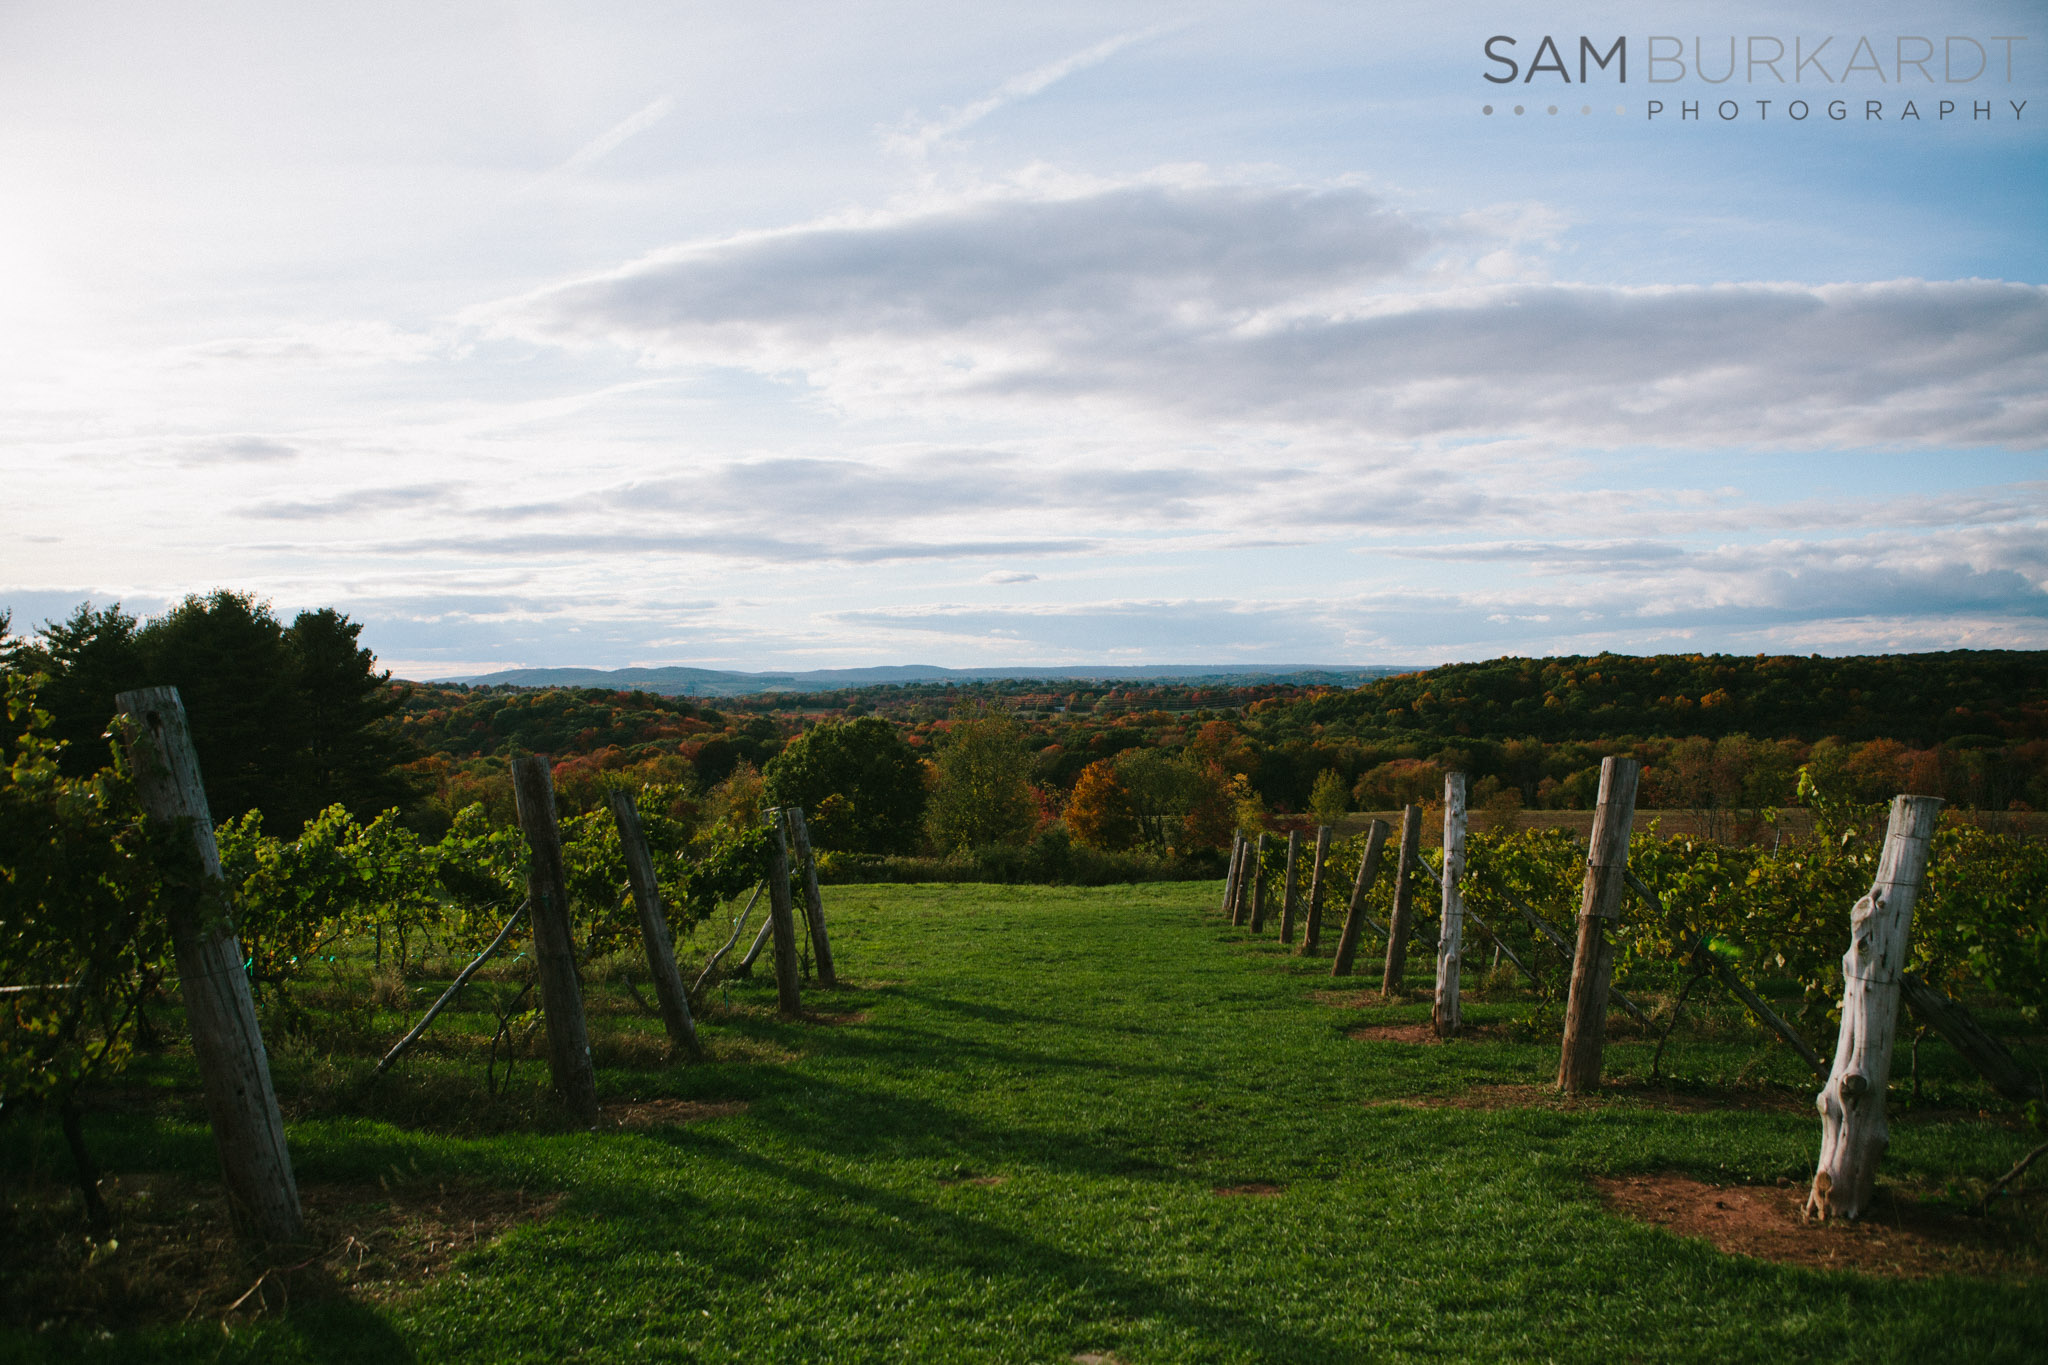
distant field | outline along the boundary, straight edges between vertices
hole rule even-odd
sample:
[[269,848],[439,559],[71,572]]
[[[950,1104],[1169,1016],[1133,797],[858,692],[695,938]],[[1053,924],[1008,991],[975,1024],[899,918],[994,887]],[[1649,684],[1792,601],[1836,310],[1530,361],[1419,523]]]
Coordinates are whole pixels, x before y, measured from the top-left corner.
[[[2048,1305],[2036,1243],[1913,1262],[1908,1279],[1751,1259],[1612,1211],[1608,1204],[1676,1173],[1713,1203],[1792,1200],[1819,1143],[1808,1077],[1738,1020],[1716,1014],[1675,1034],[1660,1086],[1646,1084],[1653,1042],[1617,1021],[1609,1096],[1565,1106],[1545,1097],[1556,1062],[1555,1004],[1473,978],[1466,1008],[1475,1036],[1444,1046],[1411,1041],[1429,1009],[1419,990],[1393,1003],[1216,921],[1214,882],[1089,889],[955,885],[828,888],[845,990],[812,994],[813,1020],[778,1022],[768,982],[735,985],[705,1021],[713,1060],[695,1068],[661,1065],[658,1027],[617,984],[592,990],[600,1086],[615,1127],[579,1133],[545,1118],[530,1060],[508,1096],[483,1092],[485,1016],[461,1017],[377,1089],[363,1086],[371,1060],[440,982],[416,981],[374,1009],[274,1046],[297,1168],[339,1274],[370,1265],[343,1295],[249,1296],[256,1272],[214,1269],[216,1288],[139,1329],[104,1320],[0,1333],[0,1357],[23,1360],[1307,1362],[1573,1359],[1593,1361],[2036,1361],[2048,1356]],[[125,1239],[98,1274],[215,1207],[213,1158],[181,1053],[151,1056],[88,1117],[88,1134],[118,1180]],[[1919,1105],[1897,1084],[1885,1208],[1956,1208],[2036,1141],[1936,1044],[1924,1046]],[[51,1126],[0,1145],[8,1187],[61,1204],[62,1147]],[[1802,1234],[1814,1256],[1888,1256],[1884,1235]],[[0,1280],[42,1272],[51,1254],[18,1228]]]

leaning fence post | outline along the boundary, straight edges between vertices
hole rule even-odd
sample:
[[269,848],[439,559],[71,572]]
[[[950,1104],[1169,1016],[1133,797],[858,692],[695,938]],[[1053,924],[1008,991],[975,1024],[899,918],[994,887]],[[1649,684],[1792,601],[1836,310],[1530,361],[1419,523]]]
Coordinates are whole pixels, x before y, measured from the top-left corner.
[[1298,909],[1298,881],[1297,868],[1300,846],[1300,834],[1298,830],[1290,830],[1288,835],[1283,888],[1280,940],[1283,944],[1292,944]]
[[1805,1207],[1809,1216],[1859,1218],[1871,1201],[1877,1167],[1888,1141],[1885,1101],[1901,992],[1901,976],[1910,947],[1911,916],[1921,885],[1941,802],[1933,797],[1899,796],[1894,799],[1878,869],[1870,890],[1851,910],[1851,943],[1843,959],[1844,991],[1840,1030],[1831,1073],[1815,1101],[1823,1120],[1823,1139],[1817,1172]]
[[1236,890],[1241,859],[1243,839],[1241,832],[1233,830],[1229,857],[1224,882],[1221,912],[1235,924],[1239,920]]
[[1351,974],[1358,944],[1366,917],[1365,904],[1366,897],[1376,877],[1378,865],[1389,829],[1386,822],[1374,818],[1369,827],[1367,845],[1362,857],[1333,961],[1332,976],[1346,976]]
[[175,687],[152,687],[120,693],[115,701],[128,722],[121,729],[139,796],[152,821],[185,829],[200,873],[195,895],[167,895],[164,900],[186,1013],[233,1223],[244,1236],[267,1243],[293,1242],[303,1233],[303,1215],[242,953],[235,935],[208,804],[180,695]]
[[528,896],[553,1084],[571,1112],[583,1120],[595,1120],[598,1112],[595,1078],[569,920],[565,869],[556,815],[550,765],[543,755],[526,755],[513,760],[512,774],[518,821],[529,843]]
[[1252,905],[1250,927],[1253,933],[1263,932],[1266,907],[1265,868],[1265,856],[1268,834],[1261,832],[1257,837],[1252,853],[1251,901]]
[[1462,886],[1465,846],[1467,777],[1462,771],[1445,774],[1443,844],[1443,864],[1441,874],[1442,908],[1439,931],[1436,990],[1432,1021],[1438,1037],[1449,1038],[1461,1028],[1460,991],[1463,905]]
[[1607,1006],[1610,991],[1614,948],[1608,930],[1621,908],[1640,767],[1635,759],[1611,755],[1603,760],[1596,814],[1590,839],[1557,1084],[1567,1095],[1597,1089],[1602,1074]]
[[770,864],[768,876],[770,899],[769,924],[763,927],[772,930],[771,942],[778,993],[778,1010],[786,1017],[797,1017],[801,1008],[799,975],[788,851],[780,810],[770,810],[762,817],[770,832]]
[[674,958],[672,940],[662,908],[656,873],[632,792],[617,788],[609,793],[607,800],[619,830],[626,869],[639,916],[642,940],[665,1029],[672,1043],[695,1060],[704,1056],[690,1011],[687,992]]
[[824,987],[836,989],[838,985],[832,952],[828,939],[815,858],[812,850],[802,809],[791,806],[788,810],[790,830],[794,842],[796,855],[804,870],[805,892],[805,912],[816,957],[819,983]]
[[1388,931],[1388,943],[1383,972],[1382,993],[1389,996],[1401,989],[1405,978],[1405,961],[1408,940],[1411,932],[1413,881],[1411,867],[1419,859],[1421,810],[1418,806],[1411,804],[1403,807],[1401,841],[1393,881],[1393,902]]
[[1304,931],[1302,950],[1305,955],[1313,955],[1319,946],[1322,901],[1324,893],[1324,869],[1332,834],[1331,826],[1318,825],[1312,863],[1310,886],[1305,910]]

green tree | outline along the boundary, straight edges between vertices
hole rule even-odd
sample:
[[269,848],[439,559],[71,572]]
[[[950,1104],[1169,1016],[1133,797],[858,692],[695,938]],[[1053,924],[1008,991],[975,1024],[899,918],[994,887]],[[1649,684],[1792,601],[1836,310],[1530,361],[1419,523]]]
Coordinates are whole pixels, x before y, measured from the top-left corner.
[[60,772],[68,778],[88,777],[105,763],[107,750],[101,739],[113,715],[115,694],[145,684],[136,641],[137,621],[116,604],[102,610],[84,602],[64,621],[46,623],[36,637],[9,650],[8,670],[19,675],[43,674],[35,704],[50,717],[45,735],[62,746],[55,757]]
[[145,685],[175,685],[184,701],[211,809],[223,821],[258,809],[266,831],[291,836],[325,807],[338,802],[363,819],[413,799],[413,788],[398,766],[412,754],[389,718],[401,699],[357,640],[361,627],[330,609],[301,613],[287,629],[267,604],[245,593],[220,590],[187,598],[167,612],[140,624],[116,605],[102,610],[84,603],[65,621],[46,624],[33,641],[8,651],[8,669],[15,674],[43,674],[38,701],[53,717],[48,734],[64,744],[58,762],[65,775],[82,778],[94,771],[118,692]]
[[923,819],[927,798],[923,767],[916,754],[894,726],[879,717],[864,717],[843,723],[821,722],[789,742],[763,769],[766,799],[773,804],[804,808],[812,840],[820,847],[868,853],[900,853],[912,850]]
[[1311,791],[1310,808],[1319,824],[1335,825],[1348,810],[1349,791],[1341,774],[1333,768],[1323,770],[1316,780]]
[[937,777],[928,808],[928,825],[934,842],[947,851],[997,844],[1023,844],[1036,827],[1037,808],[1029,782],[1033,758],[1012,718],[986,703],[973,703],[956,711],[945,742],[936,757]]
[[358,643],[362,626],[329,607],[300,613],[283,635],[287,656],[292,660],[304,745],[304,778],[308,788],[326,801],[342,805],[361,820],[411,801],[417,793],[399,767],[414,755],[389,718],[402,706],[405,693],[392,685],[389,671],[378,672],[374,655]]

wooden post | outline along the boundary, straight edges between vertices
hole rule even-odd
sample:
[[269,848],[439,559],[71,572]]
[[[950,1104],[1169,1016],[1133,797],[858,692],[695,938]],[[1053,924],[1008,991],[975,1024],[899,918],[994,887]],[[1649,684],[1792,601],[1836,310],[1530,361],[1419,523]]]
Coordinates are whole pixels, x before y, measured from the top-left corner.
[[1298,887],[1297,868],[1300,846],[1300,834],[1297,829],[1288,833],[1282,901],[1280,940],[1283,944],[1292,944],[1298,908]]
[[1433,1025],[1439,1038],[1453,1037],[1461,1027],[1460,994],[1463,907],[1462,886],[1466,824],[1467,775],[1460,771],[1445,774],[1443,842],[1443,863],[1441,873],[1442,914],[1440,918]]
[[1390,828],[1385,821],[1374,819],[1369,828],[1367,844],[1352,891],[1347,913],[1333,961],[1332,976],[1347,976],[1351,973],[1366,914],[1364,907],[1367,895],[1376,877],[1382,850]]
[[1257,836],[1253,852],[1253,864],[1251,882],[1251,894],[1252,908],[1250,926],[1253,933],[1263,932],[1266,902],[1265,887],[1265,857],[1267,834],[1262,832]]
[[770,911],[768,927],[772,932],[772,950],[777,983],[779,1012],[786,1017],[797,1017],[801,1008],[799,974],[788,850],[780,810],[770,810],[762,816],[770,831],[771,845],[769,875]]
[[837,989],[836,971],[827,932],[815,859],[808,839],[806,822],[801,808],[790,807],[787,812],[796,855],[804,870],[805,892],[805,912],[817,963],[818,978],[821,985],[829,989]]
[[1332,834],[1331,827],[1321,824],[1317,830],[1304,923],[1303,951],[1304,955],[1314,955],[1319,945],[1324,869]]
[[1405,978],[1405,959],[1412,918],[1412,884],[1411,866],[1419,858],[1421,810],[1413,804],[1403,807],[1401,838],[1393,885],[1393,903],[1388,930],[1388,943],[1383,972],[1382,993],[1390,996],[1401,989]]
[[674,959],[672,941],[663,911],[654,865],[632,793],[620,788],[609,792],[607,800],[619,830],[628,877],[639,914],[641,935],[665,1029],[673,1045],[693,1059],[701,1060],[704,1055],[690,1011],[687,992]]
[[1597,808],[1590,840],[1557,1085],[1568,1095],[1594,1090],[1600,1085],[1604,1054],[1605,1020],[1612,973],[1613,946],[1607,927],[1618,916],[1626,880],[1628,853],[1640,767],[1633,758],[1611,756],[1603,760]]
[[1898,796],[1892,804],[1886,837],[1873,885],[1851,910],[1851,943],[1843,959],[1845,985],[1840,1030],[1831,1073],[1815,1101],[1823,1120],[1823,1139],[1817,1172],[1805,1207],[1809,1216],[1859,1218],[1870,1205],[1877,1166],[1888,1142],[1885,1101],[1901,992],[1901,976],[1909,952],[1911,916],[1921,885],[1941,802],[1933,797]]
[[1240,919],[1236,894],[1237,882],[1241,864],[1243,840],[1241,832],[1233,830],[1232,839],[1223,890],[1221,913],[1235,925]]
[[153,821],[180,829],[192,846],[199,878],[190,893],[165,895],[163,905],[171,932],[180,987],[232,1219],[242,1236],[273,1245],[297,1240],[303,1233],[302,1210],[242,953],[234,933],[210,812],[180,695],[174,687],[153,687],[120,693],[115,701],[126,720],[121,732],[140,799]]
[[555,807],[550,764],[543,755],[526,755],[513,760],[512,773],[518,821],[529,843],[528,896],[553,1085],[572,1114],[585,1121],[595,1121],[598,1111],[594,1072],[569,919],[565,870]]

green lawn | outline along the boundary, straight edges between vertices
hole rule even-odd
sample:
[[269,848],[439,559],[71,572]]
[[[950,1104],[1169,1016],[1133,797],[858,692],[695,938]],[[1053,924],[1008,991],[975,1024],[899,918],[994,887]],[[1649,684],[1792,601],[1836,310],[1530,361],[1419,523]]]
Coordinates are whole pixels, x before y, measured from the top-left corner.
[[[673,1127],[587,1134],[455,1120],[419,1098],[439,1077],[474,1089],[481,1059],[451,1043],[351,1117],[333,1077],[368,1069],[361,1057],[279,1048],[297,1170],[308,1186],[399,1171],[566,1196],[555,1215],[462,1256],[431,1285],[389,1303],[318,1302],[225,1331],[217,1321],[129,1336],[0,1337],[0,1356],[221,1360],[1069,1361],[1090,1354],[1122,1361],[1651,1360],[2019,1361],[2048,1359],[2048,1295],[2039,1281],[1899,1280],[1791,1269],[1736,1257],[1606,1213],[1588,1185],[1594,1174],[1677,1169],[1714,1181],[1767,1181],[1810,1174],[1819,1136],[1810,1111],[1679,1112],[1645,1103],[1482,1110],[1363,1102],[1450,1092],[1476,1083],[1549,1081],[1555,1042],[1476,1041],[1432,1048],[1352,1040],[1361,1012],[1333,1005],[1325,970],[1219,923],[1214,883],[1089,890],[954,886],[828,888],[840,972],[855,984],[815,1003],[865,1019],[833,1025],[774,1021],[771,982],[734,986],[736,1012],[705,1027],[724,1061],[665,1069],[628,1047],[599,1048],[604,1095],[746,1101],[745,1111]],[[2000,1171],[2037,1138],[1972,1118],[1896,1124],[1886,1175],[1915,1182]],[[111,1168],[209,1172],[213,1156],[200,1123],[143,1112],[96,1116],[90,1134]],[[1749,1042],[1680,1032],[1666,1069],[1728,1077],[1753,1063]],[[1479,1024],[1529,1017],[1527,999],[1471,1004]],[[1609,1051],[1612,1072],[1647,1071],[1648,1045],[1629,1041]],[[637,1015],[597,1014],[599,1032],[659,1027]],[[1277,1197],[1219,1197],[1219,1186],[1282,1186]],[[1373,1011],[1375,1020],[1426,1019],[1426,1003]]]

